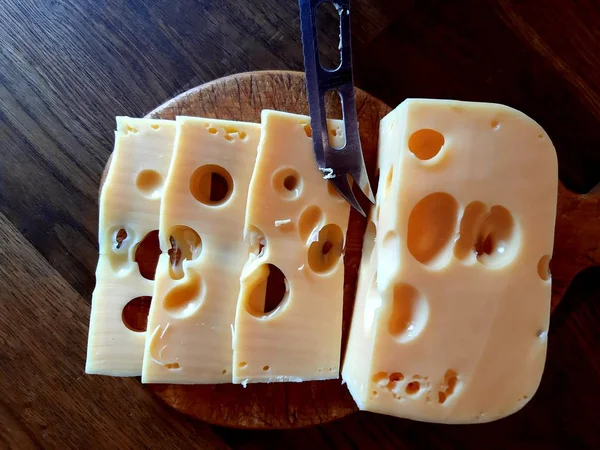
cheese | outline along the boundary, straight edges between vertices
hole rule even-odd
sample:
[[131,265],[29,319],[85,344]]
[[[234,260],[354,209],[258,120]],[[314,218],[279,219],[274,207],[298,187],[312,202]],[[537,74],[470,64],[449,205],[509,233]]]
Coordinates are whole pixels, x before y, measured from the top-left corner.
[[232,382],[232,329],[239,289],[239,278],[247,256],[247,247],[243,241],[244,220],[248,188],[257,153],[260,130],[259,124],[186,117],[178,117],[175,147],[172,164],[166,181],[160,217],[160,244],[162,252],[158,263],[154,293],[148,321],[149,337],[145,345],[142,382],[197,383],[219,383]]
[[151,246],[159,226],[159,212],[164,181],[168,171],[175,133],[175,123],[171,121],[117,117],[117,130],[115,134],[115,145],[111,164],[100,197],[99,242],[100,254],[96,274],[96,285],[92,300],[86,369],[87,373],[124,376],[135,376],[141,373],[143,349],[146,334],[142,326],[131,329],[134,324],[124,322],[126,308],[146,304],[153,291],[154,267],[139,266],[135,255],[148,249],[147,242]]
[[377,199],[364,240],[363,255],[356,302],[342,376],[360,409],[423,421],[453,423],[485,422],[501,418],[522,408],[535,394],[545,363],[551,287],[548,263],[552,253],[557,194],[557,162],[554,147],[540,126],[520,112],[502,105],[432,100],[407,100],[380,122],[379,174]]
[[[263,133],[259,147],[257,161],[250,185],[245,225],[247,246],[246,255],[247,262],[243,269],[235,322],[233,345],[233,382],[245,384],[251,382],[296,381],[337,378],[339,373],[344,272],[343,250],[349,215],[349,206],[323,177],[315,163],[308,117],[266,110],[262,114]],[[330,121],[331,140],[336,147],[343,146],[343,124],[338,121]]]

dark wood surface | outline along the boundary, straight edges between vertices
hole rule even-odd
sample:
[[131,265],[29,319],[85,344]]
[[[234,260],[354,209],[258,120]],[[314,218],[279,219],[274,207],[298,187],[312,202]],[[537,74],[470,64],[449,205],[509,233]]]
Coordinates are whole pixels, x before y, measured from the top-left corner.
[[[552,317],[548,359],[540,390],[526,408],[505,420],[478,426],[447,426],[418,423],[360,412],[330,424],[297,431],[242,431],[212,426],[190,419],[163,405],[139,380],[84,376],[83,372],[90,301],[97,258],[97,190],[102,169],[112,148],[115,114],[142,116],[169,98],[192,87],[227,74],[260,69],[302,69],[296,2],[267,0],[179,1],[5,0],[0,3],[0,367],[0,448],[474,448],[600,448],[600,269],[589,269],[578,276]],[[574,191],[584,194],[600,181],[600,3],[596,1],[455,1],[354,0],[352,17],[356,85],[393,106],[408,96],[503,102],[524,111],[543,125],[558,149],[561,180]],[[333,58],[335,29],[327,34],[328,56]]]

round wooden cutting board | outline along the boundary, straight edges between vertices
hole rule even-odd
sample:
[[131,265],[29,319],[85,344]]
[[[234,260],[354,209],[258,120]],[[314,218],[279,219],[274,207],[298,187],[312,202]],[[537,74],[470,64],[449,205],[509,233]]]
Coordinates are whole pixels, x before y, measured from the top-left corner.
[[[245,388],[240,385],[227,384],[217,385],[147,385],[151,390],[170,406],[188,415],[217,425],[241,428],[285,428],[302,427],[324,423],[348,415],[357,409],[346,387],[338,380],[298,383],[250,384]],[[163,104],[148,114],[148,118],[172,119],[180,115],[196,116],[254,122],[259,122],[262,109],[272,109],[308,115],[308,109],[304,75],[298,72],[270,71],[239,74],[216,80],[188,91]],[[560,184],[559,189],[555,247],[552,263],[553,281],[552,308],[556,307],[574,276],[584,268],[600,264],[600,196],[582,196],[571,193]],[[356,103],[362,144],[366,163],[372,177],[376,160],[379,120],[391,110],[390,106],[356,88]],[[345,273],[343,340],[345,345],[353,304],[365,221],[354,209],[351,214],[345,253]],[[332,105],[333,117],[341,117],[338,105]]]

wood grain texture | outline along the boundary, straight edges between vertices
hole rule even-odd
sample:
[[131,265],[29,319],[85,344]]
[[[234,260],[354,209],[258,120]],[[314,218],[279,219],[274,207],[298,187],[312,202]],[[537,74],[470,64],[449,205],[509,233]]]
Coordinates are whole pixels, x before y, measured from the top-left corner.
[[[101,172],[113,146],[114,115],[141,116],[179,93],[228,74],[265,69],[303,70],[296,1],[246,0],[154,0],[3,0],[0,4],[0,203],[1,251],[12,256],[0,260],[0,390],[0,448],[205,448],[224,446],[236,448],[407,448],[474,449],[489,448],[600,449],[597,406],[600,402],[600,269],[588,269],[576,278],[552,316],[547,364],[539,391],[523,411],[499,422],[474,426],[443,426],[417,423],[365,413],[355,413],[343,419],[309,429],[271,432],[233,430],[196,423],[156,400],[135,380],[113,380],[82,376],[85,340],[97,252],[97,192]],[[600,120],[598,112],[600,89],[600,6],[597,1],[525,0],[352,0],[353,49],[356,85],[392,106],[410,96],[499,102],[514,106],[537,120],[549,132],[559,155],[561,181],[572,191],[583,194],[600,182]],[[335,54],[335,30],[328,29],[326,58]]]
[[577,274],[588,268],[600,265],[600,192],[584,195],[573,194],[560,184],[558,193],[557,216],[555,235],[554,254],[551,262],[552,284],[552,307],[556,307]]

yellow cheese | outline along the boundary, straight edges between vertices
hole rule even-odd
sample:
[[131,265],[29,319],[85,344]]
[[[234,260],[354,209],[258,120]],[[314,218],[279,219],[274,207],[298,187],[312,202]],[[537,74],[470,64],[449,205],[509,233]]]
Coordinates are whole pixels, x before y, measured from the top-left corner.
[[[234,356],[233,383],[313,380],[339,377],[344,270],[343,251],[350,207],[324,178],[315,163],[308,117],[266,110],[262,114],[263,133],[259,147],[259,153],[250,186],[246,219],[246,263],[241,276],[241,287],[236,316],[233,343]],[[343,145],[343,125],[338,121],[330,121],[331,140],[337,148]]]
[[249,184],[256,157],[260,131],[260,124],[186,117],[178,117],[175,147],[172,164],[167,177],[160,216],[160,245],[163,252],[158,263],[154,293],[148,321],[149,337],[146,342],[142,378],[143,382],[200,383],[220,383],[231,382],[232,352],[232,331],[239,288],[240,273],[247,258],[247,246],[243,241],[244,219]]
[[453,423],[486,422],[511,414],[523,407],[537,390],[545,361],[551,287],[548,263],[552,253],[557,191],[557,162],[554,147],[540,126],[520,112],[502,105],[430,100],[406,100],[380,123],[379,180],[377,200],[365,238],[357,298],[342,375],[360,409],[425,421]]
[[99,241],[100,253],[96,274],[96,286],[93,294],[86,367],[86,373],[127,376],[135,376],[141,373],[143,349],[146,333],[140,328],[130,329],[123,319],[124,309],[133,300],[140,297],[150,297],[153,291],[152,268],[140,271],[136,258],[136,251],[144,239],[154,239],[159,225],[159,213],[163,184],[168,171],[175,133],[175,122],[169,121],[118,117],[114,151],[111,164],[100,197]]

